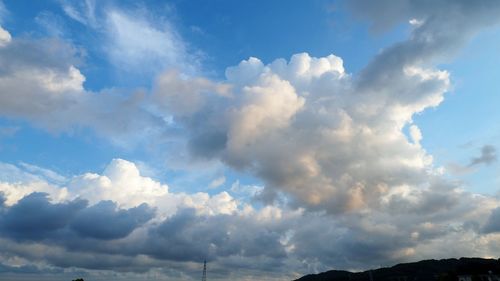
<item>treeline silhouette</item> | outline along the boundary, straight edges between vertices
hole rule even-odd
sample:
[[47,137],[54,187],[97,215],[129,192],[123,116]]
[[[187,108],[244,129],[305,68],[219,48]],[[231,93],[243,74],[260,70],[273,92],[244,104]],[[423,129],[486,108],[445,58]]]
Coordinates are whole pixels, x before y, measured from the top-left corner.
[[478,281],[487,280],[500,280],[500,259],[464,258],[458,259],[427,260],[411,263],[398,264],[392,267],[375,269],[362,272],[351,272],[347,271],[333,270],[317,274],[306,275],[294,281],[393,281],[453,281],[464,280]]

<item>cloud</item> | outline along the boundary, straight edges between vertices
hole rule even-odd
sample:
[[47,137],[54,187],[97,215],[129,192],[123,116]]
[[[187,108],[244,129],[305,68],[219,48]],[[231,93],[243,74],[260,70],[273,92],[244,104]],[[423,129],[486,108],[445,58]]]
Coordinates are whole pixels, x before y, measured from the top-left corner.
[[225,183],[226,181],[226,180],[225,176],[220,176],[222,177],[219,177],[213,180],[209,185],[210,188],[215,188],[219,187]]
[[[408,40],[397,43],[381,51],[360,73],[352,75],[345,72],[341,59],[333,55],[317,59],[305,53],[293,55],[289,62],[278,59],[266,65],[256,58],[250,58],[226,70],[226,80],[218,84],[230,86],[230,94],[220,96],[214,89],[207,93],[181,80],[184,88],[179,87],[179,78],[174,82],[160,77],[155,96],[167,96],[165,107],[174,124],[186,130],[191,154],[198,157],[218,159],[235,169],[251,172],[266,183],[265,197],[272,200],[282,193],[289,197],[292,205],[335,213],[377,208],[380,198],[403,186],[414,188],[433,188],[432,178],[441,172],[432,165],[432,158],[420,145],[422,134],[412,119],[415,115],[440,104],[451,87],[449,72],[432,68],[434,63],[462,45],[481,29],[497,23],[496,13],[500,8],[495,1],[484,1],[479,5],[462,2],[443,1],[432,5],[415,1],[404,1],[396,4],[385,1],[375,4],[357,0],[351,6],[353,13],[372,22],[375,28],[386,28],[395,24],[417,18],[420,24],[414,25]],[[193,105],[188,111],[178,112],[175,108],[186,108],[185,104]],[[408,126],[411,140],[403,132]]]
[[[366,0],[356,0],[347,2],[347,4],[354,16],[360,19],[368,20],[371,24],[373,29],[377,31],[384,31],[398,24],[405,23],[411,20],[422,23],[428,26],[422,30],[429,36],[439,36],[432,38],[451,39],[447,44],[452,42],[454,38],[465,38],[469,36],[469,32],[493,23],[497,21],[495,14],[499,8],[497,3],[492,0],[483,0],[478,3],[473,3],[466,1],[454,1],[446,0],[430,2],[424,2],[416,0],[406,0],[395,3],[388,0],[383,0],[375,2]],[[447,32],[443,32],[449,25],[458,24],[466,29],[447,29]],[[429,40],[428,43],[432,44],[437,43],[444,43],[444,41]],[[434,50],[426,49],[420,52],[432,53]]]
[[[172,215],[180,208],[189,208],[194,209],[201,214],[215,215],[220,214],[230,214],[236,211],[238,207],[234,199],[225,191],[210,196],[206,193],[187,194],[183,193],[169,193],[168,185],[164,184],[142,175],[135,163],[120,159],[113,159],[105,168],[102,174],[92,173],[86,173],[71,177],[67,177],[65,181],[54,181],[53,178],[55,173],[43,168],[34,169],[30,166],[22,164],[18,166],[2,163],[0,165],[0,191],[3,195],[7,206],[13,206],[26,196],[34,192],[43,192],[49,195],[52,201],[61,203],[70,200],[85,199],[91,207],[103,201],[112,201],[120,209],[138,208],[145,203],[151,207],[156,208],[160,217],[167,217]],[[105,204],[102,208],[111,206]]]
[[[112,270],[130,274],[151,274],[162,268],[171,268],[171,272],[157,274],[180,275],[180,280],[194,280],[199,277],[199,269],[195,265],[205,258],[209,260],[211,277],[222,279],[232,275],[234,279],[257,278],[274,278],[278,280],[317,270],[328,270],[332,263],[338,268],[362,268],[421,258],[466,254],[490,255],[496,239],[483,234],[483,225],[487,225],[489,214],[500,205],[497,199],[466,193],[438,177],[431,187],[416,189],[410,186],[394,188],[379,200],[378,207],[365,211],[330,214],[291,209],[285,205],[270,205],[258,208],[233,198],[231,194],[224,192],[211,196],[205,193],[169,193],[167,185],[143,176],[133,162],[117,159],[109,163],[102,173],[68,176],[65,183],[49,182],[51,173],[40,173],[23,165],[15,166],[4,165],[0,168],[14,171],[18,169],[15,189],[25,186],[34,193],[25,194],[17,200],[5,190],[6,197],[11,203],[0,207],[0,262],[5,255],[23,259],[22,265],[45,265],[38,269],[79,268],[92,275],[97,270]],[[48,177],[44,184],[51,186],[54,196],[37,192],[37,186],[43,188],[44,177]],[[438,245],[450,240],[460,241],[461,247],[442,247]],[[65,190],[64,197],[59,196],[58,189]],[[128,195],[121,198],[120,192]]]
[[106,15],[107,19],[106,25],[109,44],[106,48],[111,60],[127,72],[140,73],[145,71],[150,74],[155,74],[154,70],[159,71],[171,68],[180,70],[184,73],[192,73],[195,71],[196,63],[194,56],[189,55],[186,45],[174,28],[167,21],[161,21],[156,24],[144,17],[138,16],[137,13],[131,14],[117,10],[109,10]]
[[[85,52],[60,38],[12,38],[8,31],[0,28],[0,115],[24,120],[53,133],[83,131],[89,128],[99,135],[120,146],[134,146],[141,142],[160,143],[165,139],[170,128],[166,125],[168,118],[157,112],[158,108],[149,94],[141,90],[118,88],[103,89],[97,92],[87,91],[84,86],[86,78],[78,68],[83,62]],[[125,12],[114,10],[107,10],[109,30],[106,39],[110,45],[106,47],[112,60],[119,64],[119,68],[148,75],[148,80],[157,73],[163,70],[172,68],[182,72],[174,79],[180,79],[184,75],[195,72],[194,61],[175,31],[166,24],[165,30],[158,29],[151,23],[141,17],[133,17]],[[210,82],[206,79],[200,79],[200,87],[209,87]],[[146,33],[151,41],[145,42],[142,35]],[[225,87],[220,87],[219,91],[223,94]],[[40,54],[34,57],[30,54]]]
[[121,159],[113,159],[107,166],[102,175],[91,173],[87,173],[73,178],[68,185],[68,190],[73,196],[77,196],[85,198],[91,202],[91,204],[95,204],[102,200],[111,200],[123,207],[137,207],[143,203],[147,203],[151,205],[156,205],[156,200],[167,194],[168,194],[168,186],[157,182],[150,178],[141,176],[139,170],[135,164]]
[[481,155],[477,157],[475,157],[471,159],[469,165],[468,163],[468,167],[476,166],[482,164],[489,165],[497,161],[496,150],[494,146],[490,145],[486,145],[481,148]]
[[47,198],[47,194],[41,193],[33,193],[23,198],[16,204],[6,210],[0,221],[1,231],[8,237],[16,239],[42,239],[65,227],[77,212],[86,207],[86,202],[79,200],[66,203],[51,204]]
[[0,47],[4,47],[5,46],[11,42],[12,38],[10,34],[7,30],[3,29],[0,25]]
[[145,97],[143,93],[128,91],[119,91],[115,89],[104,90],[97,93],[86,91],[83,84],[86,79],[77,67],[81,60],[78,50],[72,46],[58,39],[14,39],[0,49],[0,114],[5,117],[16,118],[28,121],[37,126],[52,132],[77,131],[82,128],[91,128],[100,135],[105,137],[118,144],[123,145],[133,143],[133,136],[137,136],[136,141],[143,140],[145,136],[161,135],[161,120],[143,107]]
[[91,26],[92,27],[97,27],[98,23],[97,24],[96,11],[96,2],[93,0],[77,1],[65,0],[61,0],[60,2],[63,10],[66,15],[72,19],[82,24]]
[[476,157],[472,157],[467,165],[463,165],[455,163],[451,163],[447,165],[447,168],[451,173],[459,175],[474,172],[475,168],[480,165],[484,164],[485,165],[491,165],[497,161],[496,150],[495,146],[489,145],[484,145],[481,149],[481,155]]
[[[281,226],[273,226],[273,220],[282,218],[269,211],[260,212],[247,205],[236,202],[226,191],[212,196],[203,193],[191,194],[155,194],[155,200],[132,207],[133,203],[122,201],[121,197],[113,196],[124,188],[137,191],[138,202],[150,199],[147,195],[140,197],[142,193],[148,194],[147,189],[166,186],[140,175],[134,164],[123,160],[114,160],[105,170],[105,178],[109,177],[108,184],[94,186],[95,182],[90,179],[84,184],[84,177],[77,176],[80,185],[74,187],[71,180],[67,183],[69,187],[54,186],[54,188],[68,190],[68,195],[64,198],[52,197],[45,193],[35,193],[28,194],[9,205],[3,205],[0,211],[0,239],[8,239],[2,242],[2,251],[26,260],[27,264],[42,262],[57,267],[79,267],[87,269],[112,269],[122,268],[126,271],[143,272],[155,267],[161,268],[167,263],[184,261],[197,262],[201,256],[207,254],[206,258],[215,259],[225,257],[240,256],[245,259],[264,258],[276,261],[283,258],[284,251],[280,242]],[[28,185],[31,180],[41,181],[41,177],[51,173],[43,173],[26,178],[20,185]],[[127,186],[120,186],[120,179],[128,179]],[[93,193],[79,192],[92,187]],[[95,262],[100,258],[105,258],[107,262]],[[99,188],[113,192],[99,192]],[[85,195],[91,195],[92,199],[88,201]],[[188,272],[189,268],[184,265],[183,270]],[[255,230],[249,231],[248,226]],[[41,250],[44,254],[38,255]]]
[[[206,217],[207,216],[197,216],[194,210],[187,209],[180,212],[151,231],[148,241],[147,246],[150,255],[158,258],[182,261],[200,261],[204,259],[213,260],[220,257],[229,256],[263,256],[271,258],[282,258],[285,254],[282,246],[279,241],[281,234],[268,228],[262,229],[259,223],[248,217],[243,217],[223,215]],[[259,229],[256,231],[248,231],[248,228]]]
[[2,1],[0,1],[0,24],[3,24],[5,20],[6,17],[8,16],[9,12],[6,8],[4,2]]
[[[426,171],[431,167],[431,159],[419,145],[418,128],[413,124],[413,142],[409,141],[403,131],[404,126],[411,123],[411,116],[429,107],[438,105],[449,86],[449,78],[446,72],[407,66],[399,76],[400,82],[393,89],[388,86],[385,90],[361,89],[351,76],[345,73],[340,59],[332,55],[324,58],[314,58],[306,54],[293,55],[290,62],[280,59],[265,66],[255,57],[227,70],[227,84],[231,86],[231,95],[222,95],[208,92],[202,102],[188,112],[170,111],[175,121],[187,130],[191,152],[196,156],[219,158],[227,164],[237,169],[250,171],[266,181],[266,188],[291,195],[296,204],[314,209],[321,208],[333,213],[373,206],[376,200],[391,188],[405,184],[416,185],[426,185],[424,178],[430,174]],[[160,78],[161,83],[154,94],[161,97],[180,90],[188,94],[194,90],[203,95],[190,81],[183,82],[184,87]],[[173,107],[184,104],[194,94],[178,95],[168,103]]]
[[117,210],[117,207],[115,203],[111,201],[101,201],[95,205],[85,209],[78,213],[71,223],[71,229],[75,231],[80,235],[84,237],[89,237],[99,239],[114,239],[123,238],[127,236],[135,229],[153,218],[155,212],[144,203],[136,207],[126,210]]
[[486,223],[483,227],[483,231],[486,233],[491,233],[500,232],[500,208],[495,208],[497,209],[492,210],[487,222]]
[[[102,47],[99,52],[105,51],[109,60],[116,68],[115,70],[121,74],[134,75],[135,79],[144,78],[148,80],[159,72],[169,69],[176,69],[190,76],[199,71],[199,57],[200,51],[195,51],[185,42],[172,23],[164,17],[157,16],[158,11],[148,10],[143,4],[135,9],[129,9],[121,8],[117,5],[106,1],[97,2],[93,0],[77,1],[60,0],[61,6],[66,16],[90,29],[99,36]],[[172,13],[169,9],[165,9],[158,14]]]

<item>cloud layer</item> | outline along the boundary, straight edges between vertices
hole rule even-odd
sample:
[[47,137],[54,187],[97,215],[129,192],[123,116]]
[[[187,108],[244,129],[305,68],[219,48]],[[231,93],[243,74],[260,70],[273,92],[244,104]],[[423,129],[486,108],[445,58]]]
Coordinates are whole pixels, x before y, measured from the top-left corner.
[[[11,171],[23,176],[1,183],[0,190],[4,197],[0,213],[1,262],[7,267],[22,268],[32,266],[37,270],[48,274],[55,269],[70,270],[76,267],[94,274],[103,270],[114,270],[126,275],[151,273],[166,268],[171,268],[169,275],[180,274],[178,279],[198,279],[200,261],[207,259],[210,265],[212,278],[218,280],[256,278],[267,280],[280,280],[293,278],[308,272],[328,269],[332,264],[337,268],[355,269],[423,258],[465,255],[489,256],[495,253],[499,236],[497,209],[499,204],[498,200],[461,191],[444,182],[435,182],[433,186],[425,189],[401,188],[380,199],[379,206],[370,210],[354,211],[333,215],[276,205],[257,208],[236,199],[229,193],[223,191],[215,195],[201,194],[169,193],[167,186],[142,175],[134,164],[125,160],[115,159],[107,166],[102,174],[89,173],[70,177],[62,184],[55,184],[41,176],[29,173],[23,166],[10,166]],[[448,243],[458,243],[451,248]],[[121,179],[128,179],[125,185]]]

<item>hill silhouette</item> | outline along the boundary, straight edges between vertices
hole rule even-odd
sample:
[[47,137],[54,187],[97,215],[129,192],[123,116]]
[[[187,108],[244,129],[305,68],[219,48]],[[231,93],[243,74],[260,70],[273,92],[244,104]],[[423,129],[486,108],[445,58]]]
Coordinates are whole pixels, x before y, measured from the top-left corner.
[[459,280],[458,276],[468,276],[468,278],[463,280],[499,280],[500,272],[500,259],[464,258],[458,259],[426,260],[416,262],[399,264],[392,267],[382,268],[360,272],[353,272],[337,270],[333,270],[317,274],[306,275],[294,281],[396,281],[430,281],[434,280],[441,281],[450,281]]

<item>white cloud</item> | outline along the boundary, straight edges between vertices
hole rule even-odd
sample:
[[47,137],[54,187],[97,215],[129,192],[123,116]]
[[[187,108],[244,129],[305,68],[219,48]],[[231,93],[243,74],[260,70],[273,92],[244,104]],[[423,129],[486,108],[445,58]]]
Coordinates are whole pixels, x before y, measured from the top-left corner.
[[[10,43],[0,49],[0,69],[3,73],[0,77],[0,114],[7,117],[16,118],[28,121],[37,126],[55,133],[79,130],[81,128],[91,128],[99,135],[107,138],[116,144],[125,146],[149,139],[162,134],[162,120],[146,109],[145,93],[122,89],[106,89],[99,92],[91,92],[84,89],[85,77],[76,66],[80,61],[78,49],[58,39],[20,39],[14,38]],[[37,52],[37,56],[27,55]]]
[[201,52],[192,48],[186,43],[173,24],[165,16],[157,16],[173,12],[166,5],[162,5],[162,11],[146,9],[143,5],[139,5],[134,9],[122,9],[117,5],[110,5],[105,1],[87,0],[83,1],[59,0],[64,13],[71,19],[82,24],[96,34],[99,46],[92,51],[105,52],[109,61],[115,66],[115,71],[121,75],[133,75],[136,80],[144,80],[148,81],[160,72],[169,69],[175,69],[186,75],[192,75],[199,72],[199,60],[201,56]]
[[196,63],[193,56],[189,55],[186,45],[180,36],[168,22],[164,21],[155,24],[144,17],[116,10],[111,10],[107,12],[107,33],[109,44],[106,48],[111,60],[126,72],[140,73],[145,71],[154,75],[155,71],[159,71],[171,68],[178,69],[185,73],[194,73]]
[[70,178],[64,177],[50,170],[23,163],[18,166],[7,164],[0,164],[0,192],[3,192],[7,205],[11,206],[24,197],[34,192],[47,192],[53,202],[62,202],[79,198],[88,201],[90,205],[94,205],[104,200],[110,200],[114,202],[121,208],[133,208],[145,203],[152,207],[156,208],[160,217],[164,218],[175,214],[179,208],[193,208],[200,214],[212,215],[225,214],[230,214],[237,211],[240,207],[237,201],[228,193],[223,191],[212,196],[205,193],[188,194],[184,193],[169,193],[168,186],[148,177],[142,175],[136,164],[122,159],[113,159],[105,168],[102,174],[92,173],[87,173]]
[[0,26],[0,47],[2,47],[6,45],[11,42],[12,38],[9,32]]
[[409,25],[410,23],[411,25],[416,27],[421,26],[424,22],[425,21],[421,20],[413,18],[414,19],[410,19],[409,21]]
[[66,15],[72,19],[82,24],[91,26],[92,27],[98,27],[96,16],[96,5],[95,0],[76,1],[66,0],[60,0],[62,8]]
[[419,128],[415,125],[411,125],[409,129],[410,131],[410,136],[412,140],[415,144],[420,145],[420,141],[422,140],[422,134]]
[[119,204],[119,206],[127,208],[135,207],[143,203],[146,203],[152,206],[156,206],[156,200],[160,197],[168,194],[168,186],[158,183],[150,178],[141,176],[139,170],[133,163],[120,159],[114,159],[106,168],[102,175],[91,173],[87,173],[73,178],[67,186],[72,196],[77,196],[89,200],[92,205],[102,200],[111,200]]
[[[361,88],[350,75],[345,74],[341,62],[337,57],[313,58],[306,54],[293,55],[289,63],[281,59],[264,66],[256,57],[227,69],[227,83],[231,88],[231,95],[222,96],[206,93],[191,86],[197,81],[183,81],[183,87],[178,86],[179,80],[174,82],[161,78],[155,94],[157,100],[166,95],[171,108],[181,107],[195,95],[204,100],[188,111],[171,110],[175,123],[185,127],[191,137],[192,153],[215,156],[234,168],[249,170],[266,181],[266,188],[286,192],[298,205],[305,205],[313,209],[322,208],[332,212],[337,212],[375,206],[379,198],[391,188],[406,183],[414,186],[426,184],[427,170],[432,170],[432,158],[419,146],[413,143],[420,141],[415,128],[411,129],[414,138],[410,141],[403,132],[404,126],[410,124],[414,114],[439,104],[449,86],[449,78],[447,72],[406,66],[392,84],[385,85],[383,89]],[[172,91],[178,92],[175,96],[170,95]],[[215,132],[221,137],[212,137]]]
[[63,200],[67,198],[68,192],[65,187],[56,186],[52,183],[62,183],[65,179],[53,171],[24,163],[18,166],[4,163],[0,163],[0,194],[2,194],[6,205],[11,206],[18,202],[22,198],[34,192],[44,192],[50,194],[52,200],[57,201]]
[[209,184],[209,188],[215,188],[219,187],[225,183],[226,181],[226,180],[225,176],[221,176],[216,178]]

